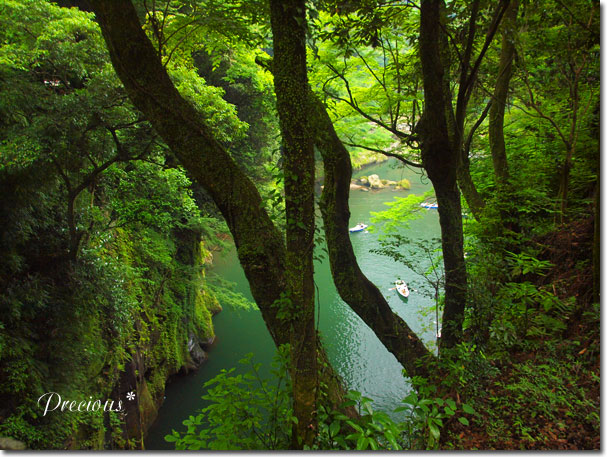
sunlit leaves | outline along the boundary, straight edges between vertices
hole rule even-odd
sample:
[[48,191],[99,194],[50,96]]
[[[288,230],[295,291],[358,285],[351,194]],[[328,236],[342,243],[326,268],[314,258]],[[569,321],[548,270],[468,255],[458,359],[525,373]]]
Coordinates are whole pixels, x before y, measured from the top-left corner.
[[420,195],[411,194],[406,197],[395,197],[393,201],[384,203],[389,209],[379,212],[371,212],[371,221],[373,225],[369,230],[376,230],[377,225],[385,234],[393,233],[400,228],[408,226],[409,221],[423,217],[427,210],[419,206],[433,192],[430,191]]
[[189,70],[182,67],[171,67],[170,74],[176,87],[184,97],[190,101],[199,112],[205,120],[206,124],[211,127],[215,138],[226,143],[232,142],[241,138],[245,135],[248,125],[238,119],[236,112],[235,106],[228,103],[222,98],[223,92],[221,88],[206,85],[204,80],[196,74],[195,70]]
[[[310,75],[312,86],[321,96],[330,100],[330,112],[337,131],[342,141],[381,150],[395,150],[399,152],[408,152],[406,147],[398,141],[396,135],[400,132],[409,133],[419,111],[415,115],[413,106],[417,104],[420,96],[417,70],[419,65],[414,49],[407,43],[401,28],[415,23],[415,15],[409,7],[395,7],[381,8],[374,12],[363,10],[341,15],[320,11],[315,21],[310,60],[314,64]],[[350,148],[355,158],[360,150]]]

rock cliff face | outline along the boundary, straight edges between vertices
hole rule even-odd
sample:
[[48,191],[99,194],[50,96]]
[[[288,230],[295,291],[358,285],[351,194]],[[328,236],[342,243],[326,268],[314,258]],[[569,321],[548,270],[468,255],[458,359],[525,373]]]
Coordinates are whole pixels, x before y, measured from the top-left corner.
[[[178,245],[176,258],[182,265],[193,268],[192,278],[184,289],[179,287],[177,295],[183,314],[177,321],[163,321],[154,333],[154,338],[145,346],[137,347],[130,362],[126,364],[114,389],[114,397],[124,399],[125,408],[123,432],[123,439],[138,448],[144,448],[144,438],[148,429],[156,419],[164,398],[164,388],[168,378],[179,373],[187,374],[200,368],[208,357],[205,351],[213,342],[215,338],[211,316],[221,311],[221,307],[213,295],[205,287],[204,273],[201,266],[212,258],[195,232],[183,231],[176,234]],[[175,337],[168,339],[164,336],[168,326],[172,328]],[[130,392],[135,393],[134,400],[129,401],[127,396]],[[165,348],[168,342],[171,349]]]
[[[41,315],[24,316],[20,323],[33,337],[19,340],[0,331],[0,346],[6,342],[19,357],[5,356],[0,363],[0,385],[12,387],[0,391],[0,436],[8,447],[20,442],[29,449],[144,449],[145,433],[156,418],[164,397],[165,383],[170,376],[198,369],[208,359],[205,351],[215,339],[211,317],[222,309],[206,282],[204,266],[211,258],[199,233],[189,229],[172,229],[170,233],[147,232],[147,239],[138,238],[127,232],[116,230],[106,244],[107,255],[92,260],[99,263],[113,262],[123,271],[120,281],[106,281],[113,295],[106,299],[104,285],[92,290],[86,287],[89,276],[83,279],[74,273],[75,267],[86,271],[84,261],[76,266],[54,262],[45,278],[50,290],[64,301],[52,301],[55,307]],[[114,401],[114,410],[70,411],[57,407],[46,413],[35,401],[46,392],[56,392],[57,397],[75,404]],[[7,382],[9,370],[18,383],[11,385]],[[36,348],[24,356],[24,348]],[[20,366],[30,368],[18,372]]]

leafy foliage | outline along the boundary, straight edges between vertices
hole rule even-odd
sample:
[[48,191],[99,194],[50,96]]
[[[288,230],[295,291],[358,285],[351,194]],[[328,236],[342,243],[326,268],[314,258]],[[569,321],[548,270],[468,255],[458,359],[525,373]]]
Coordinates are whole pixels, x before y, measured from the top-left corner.
[[[0,324],[0,396],[3,406],[0,433],[24,441],[30,448],[91,448],[141,446],[123,438],[124,416],[104,417],[103,413],[41,415],[36,401],[44,392],[55,391],[68,398],[110,397],[125,367],[136,363],[152,403],[162,396],[166,378],[190,363],[187,345],[192,334],[204,340],[214,337],[210,314],[221,309],[204,282],[205,244],[218,244],[216,220],[203,216],[193,197],[192,183],[181,169],[170,166],[162,145],[137,111],[129,104],[108,59],[102,37],[90,14],[40,1],[15,2],[3,0],[0,10],[3,24],[0,66],[2,93],[0,100],[2,142],[0,146],[0,187],[4,196],[0,209],[4,225],[1,239]],[[192,73],[182,73],[181,80],[199,89],[190,96],[218,100],[204,111],[213,118],[218,132],[237,126],[231,136],[243,131],[233,110],[221,100],[218,90],[204,88]]]
[[[254,307],[222,278],[206,276],[211,248],[221,247],[225,228],[210,197],[176,164],[176,159],[128,99],[116,75],[93,15],[42,0],[0,0],[0,215],[0,434],[21,439],[31,448],[89,448],[142,446],[123,435],[124,418],[116,414],[41,416],[35,399],[53,389],[73,398],[112,394],[120,376],[134,365],[152,400],[160,399],[166,377],[192,364],[186,346],[194,337],[213,338],[211,315],[226,304]],[[484,57],[470,91],[461,134],[471,134],[466,156],[472,181],[486,205],[478,220],[465,220],[468,286],[464,341],[451,351],[440,352],[435,371],[440,380],[413,379],[413,389],[397,410],[406,421],[373,408],[371,399],[351,390],[341,408],[319,403],[316,449],[433,449],[457,447],[464,441],[462,427],[484,431],[484,442],[473,446],[553,447],[574,433],[599,436],[598,372],[600,307],[568,288],[589,286],[583,281],[591,259],[587,242],[569,246],[578,281],[556,277],[561,265],[544,257],[545,236],[567,220],[599,218],[598,192],[599,162],[599,10],[597,2],[551,0],[543,3],[521,2],[520,28],[502,31],[517,49],[504,122],[510,181],[498,189],[486,122],[481,119],[496,80],[500,50],[495,41],[484,48],[496,2],[448,2],[443,12],[445,39],[443,54],[452,96],[459,92],[466,51]],[[277,226],[284,228],[284,181],[271,73],[255,63],[273,53],[269,46],[268,1],[173,0],[135,3],[146,31],[179,92],[194,106],[215,137],[258,184],[264,204]],[[309,77],[313,90],[325,100],[338,134],[350,150],[354,166],[376,159],[374,154],[388,151],[418,163],[424,92],[418,46],[419,10],[412,2],[348,2],[325,0],[308,4]],[[259,365],[246,360],[251,372],[225,371],[207,385],[209,406],[185,422],[187,432],[168,435],[179,449],[281,449],[290,446],[293,417],[284,348],[274,368],[276,383],[262,380]],[[394,199],[388,210],[373,214],[374,231],[383,231],[381,253],[406,264],[421,275],[439,310],[443,273],[434,249],[417,245],[424,261],[399,249],[413,242],[393,234],[419,215],[425,195]],[[296,320],[298,311],[286,297],[276,302],[280,317]],[[590,438],[580,446],[597,447]],[[344,414],[354,408],[358,417]],[[469,30],[477,33],[466,42]]]
[[276,385],[260,377],[260,364],[251,362],[253,354],[249,354],[239,363],[250,366],[250,370],[242,374],[235,374],[235,367],[228,370],[223,369],[216,377],[205,383],[208,393],[202,398],[212,403],[196,416],[192,416],[184,422],[188,429],[183,435],[174,430],[164,438],[170,442],[174,442],[177,450],[194,450],[209,449],[213,450],[256,449],[286,449],[290,442],[291,426],[294,418],[291,406],[289,377],[286,370],[289,353],[288,346],[282,346],[275,356],[272,372],[276,380]]

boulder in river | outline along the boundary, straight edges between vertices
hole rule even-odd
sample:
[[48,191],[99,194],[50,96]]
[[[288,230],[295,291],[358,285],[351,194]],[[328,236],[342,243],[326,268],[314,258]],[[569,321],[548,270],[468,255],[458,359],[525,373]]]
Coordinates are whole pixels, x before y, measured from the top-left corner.
[[365,176],[361,176],[357,181],[357,183],[363,186],[369,187],[369,181],[367,177]]
[[[190,371],[194,371],[198,369],[208,358],[207,353],[203,349],[199,338],[191,334],[190,334],[188,342],[188,351],[190,356],[184,367],[186,373]],[[208,344],[208,343],[212,344],[214,337],[212,339],[202,342]]]
[[369,183],[371,188],[376,189],[380,189],[385,188],[385,186],[382,182],[382,181],[377,174],[373,174],[368,176]]
[[408,190],[411,188],[411,184],[409,180],[405,178],[396,183],[396,188],[399,189]]

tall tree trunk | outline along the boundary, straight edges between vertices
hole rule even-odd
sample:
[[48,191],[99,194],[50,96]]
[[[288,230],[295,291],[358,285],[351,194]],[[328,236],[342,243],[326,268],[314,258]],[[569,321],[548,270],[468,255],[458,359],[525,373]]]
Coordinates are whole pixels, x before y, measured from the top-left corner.
[[428,377],[429,373],[425,364],[418,363],[425,358],[434,358],[417,336],[399,316],[393,312],[377,287],[364,275],[359,266],[351,244],[348,226],[350,215],[348,203],[350,183],[352,172],[350,156],[334,129],[332,122],[322,103],[314,94],[310,92],[311,118],[316,136],[315,143],[323,158],[325,179],[320,204],[333,279],[340,296],[372,330],[379,339],[404,367],[408,376],[419,376]]
[[502,43],[499,63],[492,104],[489,114],[489,139],[494,171],[499,192],[503,192],[508,181],[509,177],[508,163],[503,129],[505,109],[512,72],[512,65],[515,52],[515,45],[514,41],[517,15],[519,4],[518,0],[512,0],[505,14],[502,30]]
[[277,107],[284,146],[284,169],[287,225],[286,230],[286,275],[289,304],[289,318],[293,327],[291,333],[291,371],[294,412],[297,422],[294,426],[292,447],[312,446],[317,426],[315,417],[317,388],[316,339],[314,312],[315,301],[313,271],[314,234],[315,229],[314,212],[314,152],[308,124],[308,85],[306,59],[305,30],[306,17],[304,0],[270,0],[274,55],[274,82],[277,101]]
[[[509,168],[504,133],[504,117],[510,83],[513,72],[513,64],[515,52],[515,41],[519,0],[512,0],[505,13],[501,31],[502,39],[498,69],[489,117],[489,140],[497,191],[496,196],[497,203],[500,209],[500,226],[498,230],[506,229],[512,232],[519,233],[521,230],[516,212],[513,213],[512,208],[518,206],[511,199],[515,197],[510,180]],[[509,246],[508,249],[514,251],[519,249],[515,246]]]
[[[464,133],[464,126],[467,112],[467,108],[474,84],[477,79],[479,65],[501,22],[508,7],[510,0],[500,0],[499,5],[496,6],[495,15],[486,35],[485,42],[474,63],[472,61],[477,25],[476,23],[481,2],[476,0],[471,5],[471,11],[468,25],[467,40],[460,65],[460,73],[455,115],[455,129],[453,134],[452,147],[459,151],[457,168],[458,182],[462,193],[474,217],[479,220],[486,203],[477,190],[470,173],[469,149],[470,137],[465,147],[463,139]],[[445,94],[449,94],[449,78],[444,78]],[[449,68],[449,62],[443,59],[443,68]],[[480,123],[476,123],[469,135],[472,135]],[[443,33],[442,41],[447,42],[446,34]],[[444,8],[444,4],[440,3],[439,8]],[[480,116],[481,123],[485,114]],[[449,106],[449,114],[453,110]]]
[[[155,50],[143,31],[132,3],[109,0],[91,0],[83,5],[86,9],[94,11],[107,45],[114,68],[125,87],[126,92],[133,103],[148,119],[182,164],[194,178],[211,196],[224,217],[236,244],[239,259],[250,285],[252,294],[261,312],[269,332],[277,346],[290,343],[291,322],[277,317],[278,308],[274,304],[283,297],[287,290],[285,245],[282,236],[263,209],[262,200],[255,186],[236,164],[226,151],[214,138],[198,112],[181,96],[172,83]],[[329,369],[323,370],[323,382],[330,386],[330,399],[336,407],[343,397],[338,378],[328,363],[324,352],[319,345],[318,355]]]
[[[457,95],[456,112],[451,107],[452,94],[451,87],[451,81],[449,77],[443,77],[442,81],[445,100],[445,106],[450,143],[454,149],[458,150],[456,171],[459,187],[474,218],[479,220],[485,204],[472,179],[470,172],[470,162],[467,149],[463,148],[464,125],[467,103],[465,84],[469,69],[472,50],[472,46],[467,46],[466,53],[463,57],[463,63],[460,73],[459,90]],[[448,38],[444,32],[435,38],[440,41],[440,52],[441,62],[445,72],[451,67],[451,51]],[[468,35],[474,37],[480,0],[473,0],[471,7]],[[439,10],[440,15],[440,8],[444,8],[444,4],[440,3]]]
[[467,278],[463,252],[463,230],[460,195],[457,185],[457,170],[459,150],[453,147],[450,140],[447,113],[451,108],[451,100],[446,96],[444,88],[445,69],[441,60],[440,46],[441,26],[440,10],[442,2],[438,0],[422,0],[420,18],[420,55],[424,85],[424,97],[425,103],[424,124],[420,133],[422,162],[434,187],[438,204],[445,272],[445,303],[441,347],[452,347],[460,341],[461,337],[466,299]]
[[143,30],[131,2],[115,2],[111,0],[90,0],[108,47],[114,68],[123,83],[131,101],[142,112],[169,146],[183,165],[211,196],[224,217],[235,241],[239,258],[251,287],[252,293],[261,310],[269,330],[277,344],[289,343],[289,324],[276,318],[277,310],[271,306],[286,288],[285,271],[285,248],[282,237],[262,207],[262,200],[255,186],[230,157],[226,150],[216,141],[196,110],[177,91]]
[[594,222],[593,245],[593,299],[594,303],[600,303],[600,261],[601,257],[600,250],[600,192],[600,166],[597,175],[597,181],[595,189],[594,204]]

